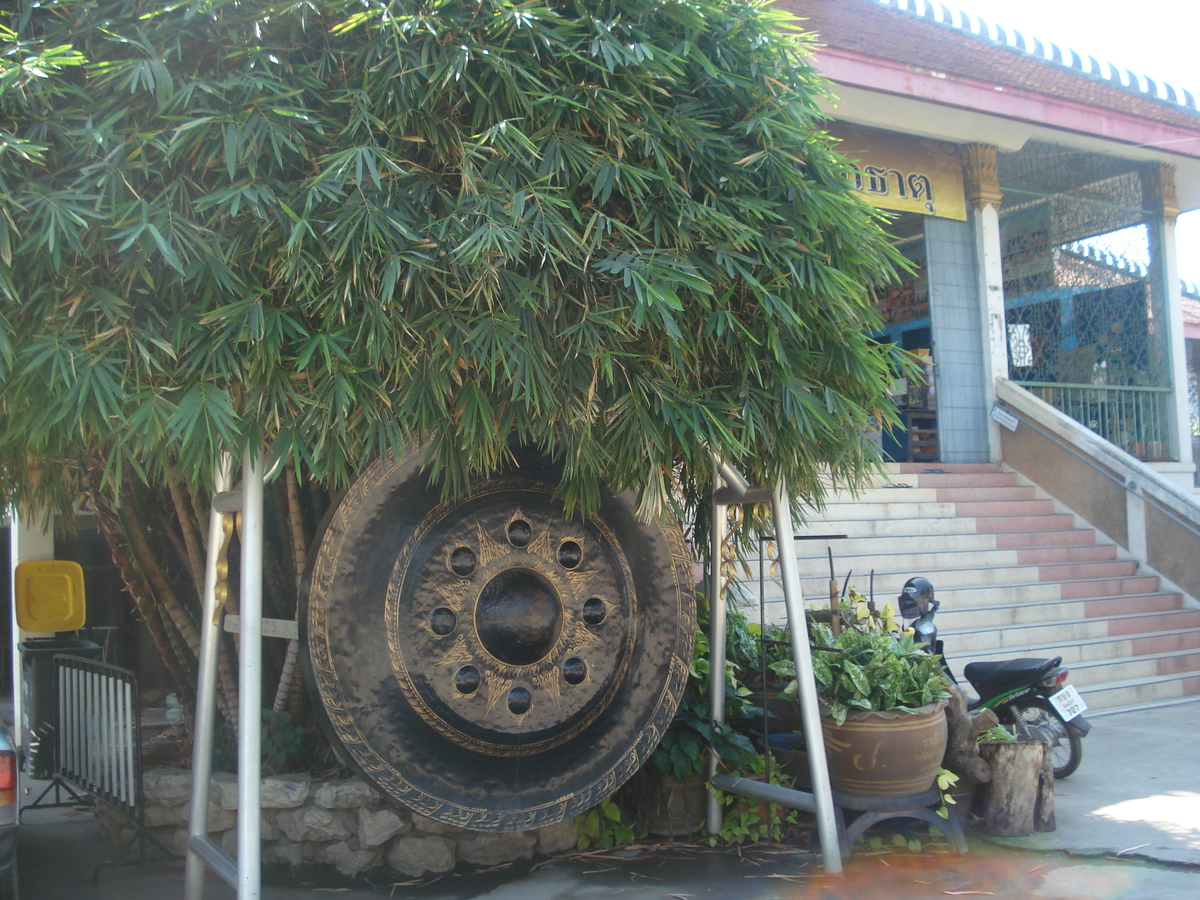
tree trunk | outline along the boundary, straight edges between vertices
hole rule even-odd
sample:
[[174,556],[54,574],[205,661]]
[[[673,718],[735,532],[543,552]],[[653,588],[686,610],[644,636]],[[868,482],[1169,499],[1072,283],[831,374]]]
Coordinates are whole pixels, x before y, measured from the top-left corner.
[[94,490],[89,490],[91,501],[97,512],[97,518],[109,546],[111,557],[139,616],[146,627],[156,651],[171,677],[179,697],[190,708],[195,686],[189,676],[189,667],[183,665],[176,653],[151,593],[134,562],[119,518],[108,503]]
[[172,481],[169,487],[176,518],[182,531],[190,573],[198,596],[202,595],[204,588],[204,569],[205,555],[192,512],[194,507],[187,496],[185,489],[180,482]]
[[[288,462],[284,472],[288,529],[285,543],[291,547],[296,602],[294,609],[298,616],[299,588],[307,562],[307,543],[301,512],[298,484],[293,466]],[[294,713],[296,704],[289,705],[290,698],[302,682],[302,675],[297,664],[299,653],[299,642],[293,639],[288,645],[272,710],[278,714],[291,706]]]
[[141,505],[136,497],[126,495],[117,513],[125,526],[124,531],[134,557],[147,582],[153,590],[159,607],[170,618],[193,657],[197,657],[199,652],[199,634],[195,622],[162,569],[160,557],[151,548],[146,540],[147,527],[139,509]]
[[981,755],[991,768],[992,778],[982,789],[982,823],[985,830],[992,834],[1006,836],[1020,836],[1033,834],[1037,818],[1039,791],[1045,755],[1045,745],[1035,741],[980,744]]
[[988,782],[991,778],[991,770],[986,761],[981,758],[978,739],[981,734],[998,721],[996,714],[989,708],[970,714],[966,696],[962,690],[952,685],[950,689],[951,697],[946,711],[948,732],[947,748],[942,765],[960,778],[956,790],[965,791],[979,784]]

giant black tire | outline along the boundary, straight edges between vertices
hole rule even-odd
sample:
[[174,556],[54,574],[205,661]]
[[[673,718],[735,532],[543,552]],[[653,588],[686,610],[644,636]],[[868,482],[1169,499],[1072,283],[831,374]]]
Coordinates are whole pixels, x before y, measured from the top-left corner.
[[1023,699],[1005,708],[1004,723],[1018,725],[1018,736],[1023,732],[1046,743],[1051,754],[1055,780],[1064,779],[1076,771],[1082,759],[1082,742],[1078,733],[1064,722],[1049,702],[1041,698],[1033,697]]
[[519,831],[545,826],[578,815],[606,798],[636,771],[658,744],[679,705],[690,664],[696,621],[690,558],[680,527],[639,522],[632,497],[604,492],[594,513],[568,515],[555,494],[561,472],[532,454],[521,454],[516,464],[446,499],[415,452],[369,466],[328,516],[318,537],[302,587],[304,664],[323,725],[343,760],[391,797],[429,818],[478,831]]

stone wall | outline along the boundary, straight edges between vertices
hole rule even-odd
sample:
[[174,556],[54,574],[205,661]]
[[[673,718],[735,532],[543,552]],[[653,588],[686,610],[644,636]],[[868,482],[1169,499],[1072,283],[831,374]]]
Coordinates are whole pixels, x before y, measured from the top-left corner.
[[[357,777],[321,781],[305,774],[264,777],[261,792],[262,865],[295,868],[310,865],[329,865],[346,877],[383,866],[407,877],[417,878],[444,873],[459,867],[485,867],[574,849],[577,836],[571,821],[528,832],[508,834],[478,833],[442,824],[399,807]],[[144,773],[146,826],[174,853],[186,853],[191,788],[190,771],[166,767]],[[214,842],[232,856],[236,854],[237,776],[220,773],[212,775],[209,796],[209,831]],[[126,829],[110,810],[100,813],[112,833]]]

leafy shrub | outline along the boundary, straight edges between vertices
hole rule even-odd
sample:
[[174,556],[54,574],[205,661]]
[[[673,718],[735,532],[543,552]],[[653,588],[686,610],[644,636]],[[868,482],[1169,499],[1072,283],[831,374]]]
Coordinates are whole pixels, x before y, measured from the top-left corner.
[[827,625],[815,624],[812,630],[814,645],[813,662],[818,698],[838,724],[843,724],[850,710],[881,711],[891,710],[910,711],[949,698],[948,685],[940,656],[928,652],[909,636],[846,628],[836,639]]

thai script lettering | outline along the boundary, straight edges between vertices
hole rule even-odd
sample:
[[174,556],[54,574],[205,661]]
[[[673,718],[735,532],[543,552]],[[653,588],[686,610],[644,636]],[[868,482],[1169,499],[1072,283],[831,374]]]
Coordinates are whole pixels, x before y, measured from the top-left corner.
[[904,173],[896,169],[887,169],[874,165],[860,166],[851,162],[854,173],[853,179],[855,189],[879,197],[896,197],[922,205],[928,213],[934,214],[935,206],[932,182],[929,176],[921,172]]

